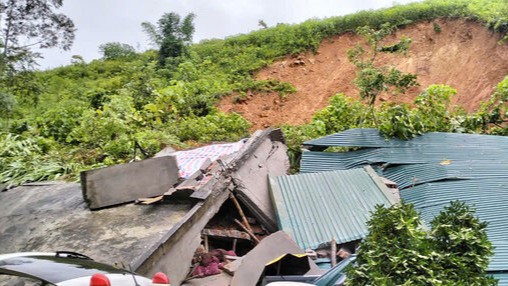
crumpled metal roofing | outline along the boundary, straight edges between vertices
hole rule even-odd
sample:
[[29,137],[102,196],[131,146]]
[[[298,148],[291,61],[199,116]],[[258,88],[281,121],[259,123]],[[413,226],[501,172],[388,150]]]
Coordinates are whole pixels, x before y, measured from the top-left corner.
[[[338,153],[314,152],[303,152],[301,167],[301,172],[317,172],[336,168],[342,170],[367,165],[377,166],[381,175],[399,184],[401,199],[413,203],[424,219],[428,224],[450,201],[461,200],[476,207],[478,217],[489,223],[487,230],[489,238],[495,247],[494,254],[488,270],[497,273],[508,270],[508,199],[508,137],[487,135],[444,133],[428,133],[409,141],[391,140],[382,141],[382,137],[376,129],[356,129],[306,142],[305,145],[356,147],[365,148],[357,151]],[[508,275],[504,275],[506,282],[499,285],[508,285]]]
[[401,140],[396,138],[386,139],[376,128],[357,128],[311,140],[304,142],[303,145],[310,146],[333,147],[354,147],[383,148],[402,147],[406,148],[414,146],[467,146],[478,147],[485,146],[508,147],[508,137],[503,136],[472,134],[436,132],[427,133],[410,140]]
[[380,179],[370,167],[367,169],[362,168],[348,170],[274,177],[270,177],[271,194],[275,206],[280,229],[290,234],[300,247],[304,249],[310,248],[314,249],[329,244],[332,238],[336,238],[338,244],[357,240],[363,238],[367,232],[366,223],[370,217],[370,213],[377,204],[391,205],[394,200]]
[[388,139],[381,135],[377,129],[371,128],[358,128],[356,129],[351,129],[338,133],[307,141],[303,143],[303,145],[310,146],[323,146],[328,147],[332,146],[355,147],[395,147],[405,145],[406,141],[395,139]]
[[385,167],[392,165],[422,164],[431,163],[446,164],[446,162],[465,161],[472,161],[495,162],[508,164],[508,155],[507,148],[490,146],[480,147],[451,145],[445,146],[438,145],[434,146],[430,145],[424,146],[413,145],[412,147],[371,148],[347,152],[326,152],[304,151],[302,154],[300,172],[305,173],[347,169],[352,168],[362,167],[366,165],[379,164]]
[[463,161],[445,160],[438,163],[434,163],[407,165],[403,165],[386,168],[383,172],[384,177],[396,182],[401,189],[425,183],[443,180],[456,180],[461,179],[466,180],[487,179],[508,180],[508,162],[504,161],[498,161],[497,160],[471,160]]

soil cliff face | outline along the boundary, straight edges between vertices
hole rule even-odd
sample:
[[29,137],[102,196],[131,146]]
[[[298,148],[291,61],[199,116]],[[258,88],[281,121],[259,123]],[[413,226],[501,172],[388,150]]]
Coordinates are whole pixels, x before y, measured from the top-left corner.
[[[472,112],[484,101],[489,99],[495,87],[508,73],[508,44],[499,44],[500,35],[485,28],[482,24],[465,20],[438,19],[433,21],[417,23],[398,30],[394,37],[408,36],[413,40],[408,55],[398,55],[380,54],[376,60],[376,64],[394,66],[403,71],[417,74],[420,86],[413,88],[404,95],[390,96],[381,96],[380,101],[405,102],[410,103],[424,89],[432,84],[446,84],[458,90],[457,94],[452,100],[453,104],[459,105]],[[330,97],[340,92],[358,99],[358,90],[353,83],[357,68],[347,59],[347,50],[364,40],[355,34],[345,34],[323,41],[317,53],[307,53],[294,57],[287,57],[270,65],[257,73],[255,77],[259,79],[275,79],[291,83],[297,88],[298,92],[281,99],[277,93],[267,93],[251,94],[241,103],[233,103],[232,97],[224,97],[218,107],[225,112],[237,112],[254,124],[253,129],[277,126],[285,123],[296,125],[309,122],[315,112],[325,107]],[[434,22],[440,26],[441,32],[434,31]]]

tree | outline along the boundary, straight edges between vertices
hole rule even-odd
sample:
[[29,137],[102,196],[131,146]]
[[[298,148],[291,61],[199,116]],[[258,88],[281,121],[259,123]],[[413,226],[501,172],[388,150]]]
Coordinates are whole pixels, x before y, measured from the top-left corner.
[[264,20],[260,19],[258,22],[258,26],[262,28],[263,29],[267,29],[268,27],[268,26]]
[[1,115],[7,119],[7,123],[5,127],[8,129],[10,126],[10,121],[13,108],[15,103],[15,99],[10,94],[0,91],[0,115]]
[[476,219],[474,209],[461,202],[453,202],[431,221],[432,230],[426,231],[423,227],[419,215],[412,204],[401,203],[387,208],[378,205],[368,224],[369,233],[360,246],[357,258],[357,265],[353,268],[349,269],[347,285],[444,285],[448,286],[457,285],[498,285],[493,278],[487,276],[486,272],[489,260],[493,253],[491,243],[487,240],[486,229],[487,224]]
[[430,251],[424,244],[426,234],[422,227],[422,223],[418,214],[413,205],[403,203],[388,208],[378,205],[368,224],[369,233],[360,246],[357,258],[357,266],[348,273],[347,285],[431,285],[424,282],[431,279],[429,268],[431,261],[429,257]]
[[158,47],[159,51],[159,66],[164,66],[166,62],[167,58],[175,58],[181,56],[186,52],[186,48],[192,41],[192,37],[195,30],[193,21],[195,17],[195,14],[191,13],[187,15],[183,19],[176,13],[173,12],[169,13],[165,13],[158,21],[156,27],[153,23],[145,22],[141,24],[143,29],[147,34],[154,45]]
[[358,69],[357,75],[354,81],[360,91],[360,95],[362,99],[366,99],[371,107],[371,111],[377,124],[377,120],[374,114],[374,105],[379,94],[387,91],[391,88],[395,92],[404,93],[407,88],[417,85],[416,79],[416,75],[409,73],[403,73],[395,68],[387,66],[376,66],[375,61],[379,52],[396,53],[407,53],[412,39],[403,36],[397,43],[385,46],[381,46],[382,40],[395,31],[395,27],[385,22],[378,31],[367,26],[361,27],[357,29],[357,34],[364,37],[369,47],[368,52],[358,43],[356,47],[348,51],[348,58]]
[[3,77],[8,72],[13,72],[17,70],[27,68],[35,64],[35,59],[41,56],[30,48],[37,47],[42,49],[47,48],[58,47],[68,50],[73,43],[75,28],[71,19],[64,15],[55,11],[63,5],[63,0],[0,0],[0,66]]
[[490,277],[486,277],[486,271],[489,264],[489,259],[493,254],[493,249],[492,245],[488,239],[486,231],[487,226],[487,222],[481,222],[478,218],[474,216],[475,210],[471,207],[462,202],[456,201],[447,206],[439,215],[435,217],[431,223],[432,229],[431,233],[433,245],[436,252],[444,254],[439,257],[438,263],[443,269],[440,273],[443,280],[449,281],[451,285],[496,285],[495,281]]
[[108,42],[110,43],[106,43],[99,46],[99,50],[102,55],[103,55],[102,58],[106,60],[123,59],[129,58],[133,57],[136,53],[134,48],[131,46],[127,44],[123,44],[118,42]]

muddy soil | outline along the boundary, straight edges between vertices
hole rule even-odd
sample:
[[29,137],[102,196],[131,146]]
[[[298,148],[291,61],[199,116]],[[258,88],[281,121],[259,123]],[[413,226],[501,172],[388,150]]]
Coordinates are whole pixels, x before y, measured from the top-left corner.
[[[417,74],[420,86],[413,88],[404,95],[382,95],[380,101],[402,102],[411,103],[420,92],[431,84],[446,84],[458,90],[457,94],[452,100],[453,104],[462,106],[468,111],[474,111],[484,101],[489,99],[495,87],[508,73],[508,44],[499,44],[500,35],[489,30],[479,23],[465,20],[450,20],[440,19],[415,24],[398,30],[394,37],[408,36],[413,40],[408,55],[379,55],[375,64],[394,66],[403,71]],[[233,103],[234,95],[223,98],[219,104],[221,110],[227,112],[237,112],[253,123],[253,129],[265,128],[269,126],[278,126],[285,123],[293,125],[308,123],[315,112],[325,107],[330,97],[341,92],[358,100],[358,91],[353,82],[357,68],[347,59],[347,51],[363,39],[353,34],[344,34],[323,41],[316,54],[309,52],[293,57],[289,56],[266,67],[254,75],[258,79],[275,79],[293,84],[299,90],[283,99],[276,93],[251,93],[243,103]],[[441,28],[441,32],[435,32],[433,23],[437,23]]]

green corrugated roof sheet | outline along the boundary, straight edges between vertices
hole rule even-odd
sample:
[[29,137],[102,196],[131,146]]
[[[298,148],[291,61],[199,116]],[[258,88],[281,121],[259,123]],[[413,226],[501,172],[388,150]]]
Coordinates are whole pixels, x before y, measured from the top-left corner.
[[[489,271],[508,271],[508,206],[508,137],[501,136],[445,133],[428,133],[409,141],[385,140],[376,129],[355,129],[306,142],[307,145],[326,146],[351,146],[365,148],[357,151],[338,153],[314,152],[303,152],[301,167],[301,172],[317,172],[338,169],[342,170],[372,164],[385,177],[399,184],[401,198],[414,204],[426,222],[430,222],[451,200],[462,200],[476,207],[478,216],[483,220],[489,222],[488,235],[495,248],[495,254],[489,266]],[[508,284],[505,274],[502,279]]]
[[394,138],[388,139],[381,135],[377,129],[371,128],[357,128],[311,140],[304,142],[303,145],[310,146],[333,147],[356,147],[385,148],[400,147],[409,148],[413,146],[465,146],[485,147],[490,146],[503,147],[508,148],[508,137],[492,135],[467,134],[455,133],[433,132],[416,137],[412,140],[402,140]]
[[395,139],[387,139],[381,135],[377,129],[369,128],[360,128],[356,129],[350,129],[343,132],[330,135],[326,136],[316,139],[307,141],[302,144],[309,146],[323,146],[327,147],[332,146],[355,147],[395,147],[407,144],[406,142],[401,140]]
[[327,244],[335,237],[338,243],[343,243],[357,240],[363,238],[367,232],[366,223],[370,217],[370,213],[377,204],[391,205],[389,193],[372,169],[368,170],[362,168],[349,170],[275,177],[270,178],[271,192],[277,215],[280,229],[290,234],[300,247],[304,249],[310,248],[314,249]]

